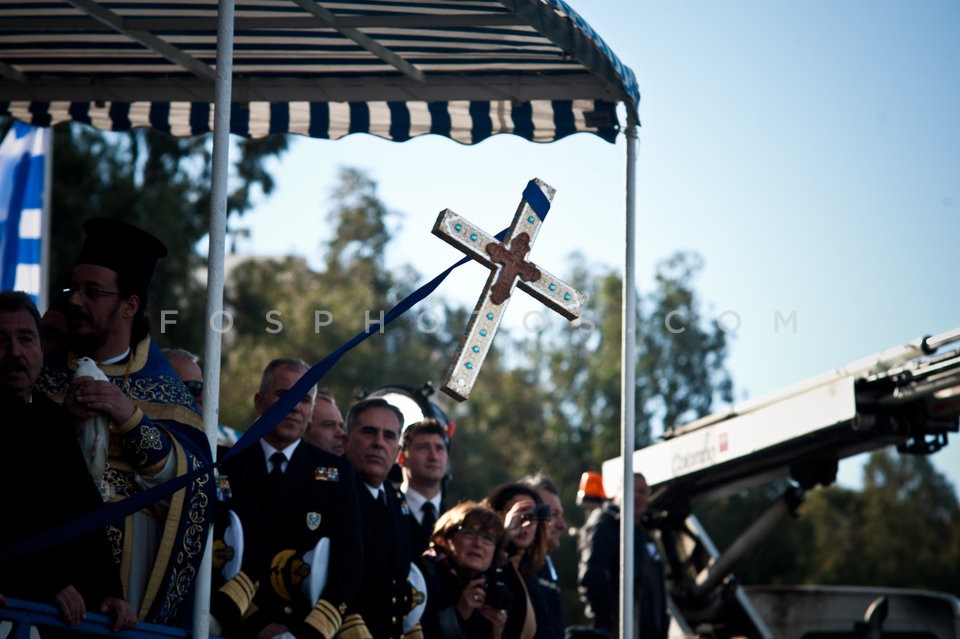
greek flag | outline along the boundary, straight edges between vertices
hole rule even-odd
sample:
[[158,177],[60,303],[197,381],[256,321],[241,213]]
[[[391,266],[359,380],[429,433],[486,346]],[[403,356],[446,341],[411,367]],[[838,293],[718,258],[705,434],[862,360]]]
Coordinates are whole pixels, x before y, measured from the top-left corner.
[[41,300],[42,282],[42,252],[43,207],[45,174],[46,138],[50,135],[49,130],[15,122],[0,146],[0,290],[16,289],[29,293],[41,307],[46,300]]

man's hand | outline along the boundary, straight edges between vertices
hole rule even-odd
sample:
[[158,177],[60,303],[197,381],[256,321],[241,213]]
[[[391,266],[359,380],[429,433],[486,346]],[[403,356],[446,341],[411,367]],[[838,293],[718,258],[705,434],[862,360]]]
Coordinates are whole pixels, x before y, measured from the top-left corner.
[[83,598],[73,585],[69,585],[59,592],[54,597],[54,604],[63,619],[70,625],[76,625],[86,617],[86,608]]
[[111,628],[114,632],[122,630],[132,629],[136,626],[138,621],[136,613],[131,604],[125,600],[114,597],[105,597],[101,603],[99,611],[102,614],[108,615],[114,622]]
[[118,386],[108,381],[99,381],[86,377],[74,380],[68,387],[64,405],[74,419],[83,420],[99,415],[105,415],[114,425],[120,425],[127,421],[134,413],[136,408],[132,401],[126,397]]

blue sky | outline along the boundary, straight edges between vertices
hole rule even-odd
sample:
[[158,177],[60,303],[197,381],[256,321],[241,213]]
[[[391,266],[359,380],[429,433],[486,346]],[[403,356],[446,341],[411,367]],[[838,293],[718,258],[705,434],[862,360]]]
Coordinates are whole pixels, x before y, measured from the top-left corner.
[[[657,262],[678,250],[696,251],[706,264],[696,285],[713,317],[732,310],[740,319],[728,361],[739,400],[764,394],[892,346],[960,326],[957,247],[960,231],[960,5],[954,0],[889,0],[832,2],[571,0],[572,4],[636,74],[641,92],[636,255],[640,290],[648,290]],[[594,264],[618,268],[623,262],[624,148],[583,134],[547,146],[502,135],[469,148],[445,139],[420,138],[399,145],[363,135],[336,141],[296,139],[289,154],[277,165],[278,191],[233,225],[250,227],[253,237],[240,243],[242,253],[267,254],[298,253],[318,262],[328,231],[325,216],[339,165],[363,168],[379,183],[379,196],[397,214],[393,264],[412,263],[427,280],[458,258],[454,250],[429,234],[438,212],[449,207],[492,233],[508,225],[527,180],[537,176],[558,189],[551,212],[530,257],[553,273],[563,274],[569,253],[580,250]],[[465,265],[437,293],[471,306],[486,279],[485,268]],[[960,487],[960,437],[933,460]],[[519,318],[536,306],[516,297],[505,324],[519,331]],[[841,483],[858,484],[861,459],[841,464]],[[776,314],[796,316],[796,331],[774,328]]]

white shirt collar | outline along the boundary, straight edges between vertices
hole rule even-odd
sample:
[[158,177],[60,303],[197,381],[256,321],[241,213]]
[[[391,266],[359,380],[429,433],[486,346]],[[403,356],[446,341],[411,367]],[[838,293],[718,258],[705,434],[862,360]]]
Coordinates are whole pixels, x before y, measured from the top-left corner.
[[385,492],[383,488],[383,483],[379,486],[375,487],[368,484],[365,481],[363,484],[370,493],[375,500],[379,500],[379,496],[382,490]]
[[277,449],[268,443],[264,439],[260,439],[260,444],[264,453],[267,464],[268,473],[271,470],[270,465],[270,458],[275,452],[279,452],[285,456],[288,464],[301,440],[297,439],[291,444],[282,450]]
[[432,499],[427,498],[408,485],[404,485],[403,490],[405,499],[412,512],[413,512],[418,523],[422,523],[423,513],[423,505],[428,502],[432,502],[435,508],[435,512],[439,517],[440,511],[440,502],[441,494],[439,493]]
[[125,351],[119,355],[105,360],[99,363],[102,365],[110,365],[118,363],[122,361],[129,355],[131,351],[128,346]]
[[550,555],[546,555],[546,565],[548,566],[552,582],[558,582],[558,575],[556,570],[551,559]]

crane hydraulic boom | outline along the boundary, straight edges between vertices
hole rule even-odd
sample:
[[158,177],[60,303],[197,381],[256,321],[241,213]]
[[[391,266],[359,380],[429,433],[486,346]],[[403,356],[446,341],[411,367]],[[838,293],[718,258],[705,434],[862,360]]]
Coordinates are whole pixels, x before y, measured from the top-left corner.
[[[734,569],[757,549],[802,503],[805,491],[835,482],[839,460],[894,444],[901,453],[932,454],[948,444],[948,433],[960,431],[960,327],[894,347],[793,385],[673,429],[661,441],[634,452],[633,468],[643,473],[651,490],[648,526],[657,530],[668,566],[670,602],[673,619],[689,637],[697,626],[707,626],[714,637],[778,637],[733,576]],[[786,491],[721,553],[691,511],[694,504],[781,479],[791,480]],[[603,462],[603,486],[608,495],[616,494],[620,486],[623,461],[619,457]]]

